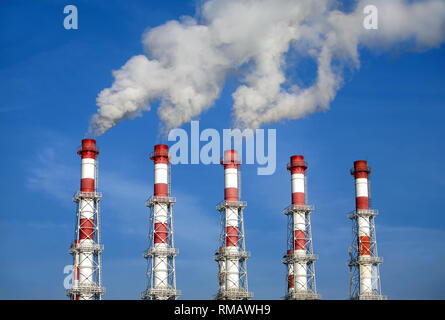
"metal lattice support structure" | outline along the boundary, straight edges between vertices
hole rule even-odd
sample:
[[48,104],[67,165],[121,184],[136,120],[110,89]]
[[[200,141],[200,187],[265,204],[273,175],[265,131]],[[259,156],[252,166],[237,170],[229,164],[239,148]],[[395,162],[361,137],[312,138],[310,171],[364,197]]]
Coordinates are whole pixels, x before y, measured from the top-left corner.
[[[217,206],[217,210],[220,214],[220,226],[219,249],[215,254],[215,259],[218,263],[219,269],[218,275],[219,285],[219,289],[215,299],[222,300],[244,300],[251,299],[253,294],[248,291],[247,272],[247,267],[246,260],[250,257],[250,253],[245,250],[244,223],[243,214],[243,210],[248,203],[242,201],[236,202],[229,202],[223,201]],[[226,245],[227,240],[232,236],[227,233],[226,222],[226,210],[235,211],[240,225],[240,229],[238,235],[237,250],[231,247]]]
[[225,175],[225,198],[216,208],[220,215],[220,227],[219,248],[215,254],[215,260],[218,264],[218,290],[215,296],[216,300],[250,300],[254,295],[248,291],[247,270],[246,260],[251,256],[245,249],[245,239],[243,209],[247,206],[247,202],[239,201],[240,193],[240,162],[237,157],[237,152],[234,150],[228,150],[224,152],[224,158],[220,163],[224,165]]
[[385,300],[386,296],[382,296],[379,267],[383,260],[378,255],[374,220],[379,211],[369,209],[369,198],[370,193],[369,186],[369,175],[371,171],[366,162],[361,160],[355,162],[351,174],[355,177],[356,187],[356,210],[351,213],[348,218],[352,220],[352,244],[349,249],[350,261],[349,261],[350,275],[349,298],[355,300]]
[[286,277],[287,281],[287,290],[284,299],[289,300],[316,300],[321,299],[321,295],[317,294],[316,285],[315,268],[314,263],[318,260],[318,256],[313,253],[311,225],[310,215],[314,210],[313,206],[309,206],[305,204],[307,195],[306,190],[306,176],[307,164],[304,160],[304,156],[292,156],[290,164],[286,167],[291,171],[292,191],[292,204],[284,209],[284,213],[287,217],[287,251],[281,262],[286,265],[287,273]]
[[67,290],[67,296],[74,300],[100,300],[106,289],[102,287],[101,270],[101,254],[103,251],[103,247],[100,242],[100,212],[99,203],[103,194],[97,192],[97,156],[99,152],[96,147],[96,141],[92,139],[84,139],[78,153],[82,157],[81,180],[81,188],[80,192],[76,193],[73,200],[77,205],[74,240],[69,252],[73,257],[73,283],[70,289]]
[[174,246],[173,206],[176,201],[174,197],[169,197],[171,188],[170,185],[170,168],[168,152],[168,146],[164,145],[156,145],[155,150],[150,157],[155,162],[154,177],[154,195],[148,200],[146,205],[150,208],[149,227],[148,240],[149,246],[143,257],[147,260],[146,280],[147,278],[146,289],[141,295],[141,298],[145,300],[176,300],[180,295],[180,291],[176,289],[175,257],[179,252]]

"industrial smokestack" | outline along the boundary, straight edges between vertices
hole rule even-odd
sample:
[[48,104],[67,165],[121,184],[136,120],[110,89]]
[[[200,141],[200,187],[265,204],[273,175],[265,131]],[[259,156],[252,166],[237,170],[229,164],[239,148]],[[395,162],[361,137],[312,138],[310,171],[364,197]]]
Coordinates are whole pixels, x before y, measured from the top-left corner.
[[77,203],[75,234],[75,238],[69,253],[73,256],[73,272],[74,276],[72,288],[67,291],[67,295],[74,300],[89,300],[98,299],[100,300],[105,291],[101,284],[101,254],[104,248],[100,243],[100,217],[99,202],[101,198],[101,194],[97,192],[97,159],[99,151],[96,147],[96,141],[92,139],[84,139],[78,153],[81,157],[81,178],[80,191],[74,197],[73,201]]
[[170,168],[168,146],[160,144],[154,146],[154,152],[150,154],[150,158],[154,163],[154,194],[148,201],[146,206],[150,208],[149,231],[149,247],[144,256],[147,260],[147,285],[146,289],[141,295],[141,299],[152,300],[176,300],[180,295],[180,291],[176,289],[175,260],[178,250],[174,248],[174,237],[172,207],[177,199],[170,197]]
[[306,206],[306,171],[308,167],[302,155],[291,156],[287,169],[291,172],[292,204],[283,211],[288,218],[287,245],[287,253],[283,258],[283,262],[287,267],[287,281],[288,285],[285,299],[290,300],[301,300],[320,299],[320,295],[317,294],[316,289],[315,273],[314,262],[318,259],[313,253],[312,242],[310,214],[313,210],[313,206]]
[[252,293],[248,292],[246,260],[250,257],[245,248],[243,210],[248,203],[239,200],[240,190],[240,165],[241,163],[235,150],[225,150],[223,159],[221,163],[224,167],[224,200],[217,206],[217,210],[221,213],[220,220],[220,245],[219,249],[215,254],[215,259],[218,263],[218,271],[219,287],[216,295],[216,299],[221,300],[247,300],[252,298]]
[[377,210],[370,210],[369,191],[369,177],[371,170],[367,165],[367,161],[361,160],[354,162],[354,167],[351,172],[355,179],[356,209],[349,217],[352,221],[352,245],[349,251],[351,259],[349,263],[350,271],[350,287],[349,291],[350,299],[367,300],[381,300],[387,298],[381,295],[381,288],[379,272],[379,265],[383,260],[377,256],[377,244],[376,240],[374,219],[378,212]]

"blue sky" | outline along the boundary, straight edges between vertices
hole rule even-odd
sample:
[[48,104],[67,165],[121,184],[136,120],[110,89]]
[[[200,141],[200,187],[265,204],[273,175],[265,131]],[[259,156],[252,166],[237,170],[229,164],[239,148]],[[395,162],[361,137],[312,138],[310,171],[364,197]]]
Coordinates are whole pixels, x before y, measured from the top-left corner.
[[[309,163],[308,180],[308,202],[316,207],[312,220],[314,251],[321,257],[316,264],[317,286],[324,299],[345,299],[348,295],[347,251],[351,241],[351,224],[346,215],[354,208],[354,183],[349,171],[356,159],[368,160],[372,170],[372,206],[380,211],[376,223],[379,252],[385,261],[380,268],[383,292],[391,299],[445,299],[445,219],[442,206],[445,192],[444,138],[445,94],[445,45],[423,52],[408,51],[380,52],[360,51],[362,67],[349,76],[328,111],[314,114],[302,120],[284,121],[264,127],[277,130],[277,170],[273,176],[257,176],[255,164],[243,166],[243,199],[249,203],[245,213],[246,245],[252,256],[248,261],[249,288],[257,299],[279,299],[285,292],[285,270],[280,260],[285,250],[286,218],[281,212],[290,202],[290,178],[285,166],[292,154],[303,154]],[[71,1],[79,8],[79,30],[63,29],[63,1],[3,1],[0,5],[0,114],[1,178],[0,245],[0,299],[64,299],[63,267],[72,263],[68,250],[74,231],[75,207],[70,198],[79,189],[80,161],[76,151],[87,130],[89,118],[96,112],[95,99],[100,90],[112,84],[111,70],[119,69],[132,55],[142,53],[141,36],[145,30],[181,16],[195,14],[195,3],[191,1],[93,1]],[[158,135],[159,121],[155,111],[133,120],[123,122],[97,139],[100,150],[99,186],[102,192],[103,282],[107,289],[104,299],[137,299],[145,286],[145,261],[141,256],[147,245],[148,210],[144,202],[152,193],[153,165],[148,156],[156,143],[162,142]],[[209,299],[217,290],[217,264],[212,260],[218,237],[218,216],[214,206],[223,198],[223,171],[220,165],[177,165],[172,168],[172,195],[176,197],[175,216],[176,245],[180,251],[177,261],[177,287],[183,291],[182,299]],[[201,128],[230,129],[231,94],[239,81],[230,77],[214,106],[199,117]]]

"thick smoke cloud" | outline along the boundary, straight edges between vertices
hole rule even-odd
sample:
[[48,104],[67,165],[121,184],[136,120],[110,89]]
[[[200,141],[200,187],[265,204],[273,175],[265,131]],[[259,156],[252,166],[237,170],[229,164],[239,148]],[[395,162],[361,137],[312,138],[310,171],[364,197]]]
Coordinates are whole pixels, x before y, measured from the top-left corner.
[[[112,73],[115,79],[111,87],[101,91],[97,98],[98,112],[91,120],[89,132],[95,135],[101,135],[124,119],[131,119],[150,109],[151,105],[159,102],[158,115],[167,128],[179,126],[189,121],[211,106],[221,93],[226,77],[236,74],[239,78],[240,84],[233,94],[233,105],[232,114],[234,126],[254,128],[283,119],[298,119],[319,111],[327,110],[343,82],[342,74],[345,68],[358,69],[360,65],[358,50],[360,46],[384,51],[405,44],[412,49],[424,50],[440,45],[444,39],[445,29],[445,0],[406,1],[402,0],[373,0],[372,4],[379,9],[379,30],[367,30],[363,27],[364,7],[370,3],[364,0],[357,1],[352,11],[347,12],[339,11],[336,1],[324,0],[210,0],[203,5],[201,23],[190,17],[184,17],[179,21],[171,21],[150,30],[143,35],[144,55],[135,56],[128,60],[122,68]],[[299,85],[299,69],[291,70],[298,76],[286,77],[290,59],[306,58],[313,59],[317,65],[315,80],[307,87]]]

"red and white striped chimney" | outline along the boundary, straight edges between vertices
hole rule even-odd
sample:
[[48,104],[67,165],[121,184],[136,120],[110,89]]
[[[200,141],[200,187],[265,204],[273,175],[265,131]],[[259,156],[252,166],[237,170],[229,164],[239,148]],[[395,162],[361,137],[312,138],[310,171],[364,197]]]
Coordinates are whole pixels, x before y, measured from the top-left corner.
[[[291,173],[292,204],[293,208],[304,207],[306,203],[305,186],[306,185],[305,180],[306,179],[305,172],[308,166],[302,155],[295,155],[290,158],[290,162],[288,169]],[[304,211],[293,211],[293,233],[294,237],[293,246],[293,253],[298,256],[299,255],[306,255],[306,219]],[[307,265],[300,263],[295,264],[289,263],[288,266],[288,289],[298,291],[307,291]],[[296,287],[294,289],[294,281]]]
[[[239,200],[239,189],[238,182],[240,161],[236,150],[225,150],[222,164],[224,167],[225,187],[224,194],[224,198],[227,203],[233,202],[237,203]],[[226,247],[225,249],[227,253],[239,253],[239,231],[238,210],[238,206],[236,205],[232,207],[230,206],[226,207],[225,216],[226,237],[225,242]],[[227,265],[220,270],[226,270],[226,289],[239,289],[239,258],[232,258],[227,260]]]
[[83,139],[81,149],[77,152],[81,157],[81,192],[92,193],[96,191],[96,182],[95,184],[96,176],[96,162],[99,152],[96,147],[96,141],[93,139]]
[[[169,197],[169,163],[168,146],[166,145],[160,144],[154,146],[154,151],[150,158],[154,161],[154,197],[160,199]],[[168,241],[168,202],[161,202],[163,201],[154,203],[154,249],[167,250],[169,246]],[[153,268],[154,288],[168,288],[168,262],[166,254],[155,254],[153,260]]]
[[[99,152],[96,147],[96,141],[93,139],[83,139],[81,147],[78,153],[81,157],[81,178],[80,191],[84,194],[91,194],[91,196],[86,195],[81,198],[79,202],[79,236],[76,245],[83,248],[92,247],[95,243],[95,234],[96,230],[95,211],[96,207],[95,203],[96,181],[96,163]],[[78,256],[74,258],[77,262],[76,274],[74,276],[74,283],[82,287],[87,287],[95,284],[93,275],[94,271],[94,253],[90,250],[80,250]],[[91,300],[94,295],[81,292],[78,298],[76,295],[73,299],[87,300]]]
[[[354,162],[354,169],[350,172],[355,178],[356,202],[356,210],[357,212],[369,210],[369,185],[368,178],[371,171],[370,170],[367,165],[367,161],[361,160]],[[358,221],[358,235],[357,244],[359,257],[369,258],[371,254],[370,247],[370,221],[369,216],[360,215],[357,219]],[[360,294],[372,294],[372,275],[371,264],[360,264]]]

